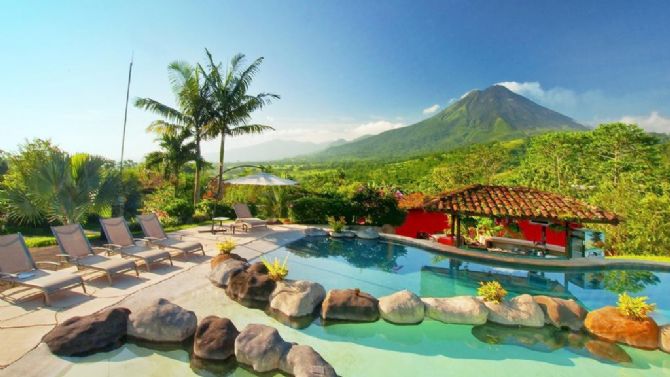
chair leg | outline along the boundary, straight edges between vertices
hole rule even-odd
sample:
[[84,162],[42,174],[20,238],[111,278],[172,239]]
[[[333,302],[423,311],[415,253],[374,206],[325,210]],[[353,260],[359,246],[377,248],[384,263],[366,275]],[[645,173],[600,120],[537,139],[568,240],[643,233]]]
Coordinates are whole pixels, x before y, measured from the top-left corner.
[[136,274],[136,275],[139,279],[139,269],[137,265],[135,263],[135,267],[134,267]]
[[45,306],[50,307],[51,305],[49,294],[43,291],[44,301]]
[[172,257],[171,255],[168,255],[168,258],[170,262],[171,266],[173,266],[173,262]]
[[87,292],[85,285],[82,279],[81,286],[82,288],[84,293],[86,294]]
[[107,274],[107,278],[110,286],[114,285],[113,284],[113,282],[112,277],[110,272],[105,273]]
[[148,272],[150,273],[151,272],[150,268],[150,264],[148,260],[144,259],[144,261],[147,271]]

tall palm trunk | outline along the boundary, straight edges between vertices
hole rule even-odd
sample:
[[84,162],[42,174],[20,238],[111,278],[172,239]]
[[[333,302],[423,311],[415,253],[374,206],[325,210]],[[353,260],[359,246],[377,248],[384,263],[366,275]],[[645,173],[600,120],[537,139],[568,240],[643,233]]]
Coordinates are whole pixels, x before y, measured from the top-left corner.
[[193,201],[194,206],[197,205],[200,199],[200,178],[202,166],[202,162],[200,142],[200,135],[196,134],[195,138],[196,144],[196,155],[197,157],[195,167],[195,171]]
[[225,140],[225,134],[223,131],[221,134],[220,150],[219,161],[218,184],[216,196],[218,200],[223,200],[223,176],[224,166]]

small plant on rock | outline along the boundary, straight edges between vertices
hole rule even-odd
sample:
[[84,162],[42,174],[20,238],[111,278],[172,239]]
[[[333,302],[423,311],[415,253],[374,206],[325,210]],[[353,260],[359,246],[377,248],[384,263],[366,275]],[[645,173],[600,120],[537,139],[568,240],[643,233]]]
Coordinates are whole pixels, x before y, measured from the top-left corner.
[[648,297],[644,296],[636,297],[631,297],[625,292],[619,295],[617,305],[619,312],[626,317],[636,320],[643,320],[647,318],[649,313],[653,312],[657,305],[647,303]]
[[279,281],[283,280],[288,274],[288,270],[287,263],[288,255],[287,255],[282,264],[275,256],[274,262],[270,262],[263,258],[260,259],[264,265],[268,270],[268,275],[272,281]]
[[219,252],[220,255],[223,255],[230,254],[232,250],[236,247],[236,243],[232,239],[228,239],[224,241],[217,244],[217,248]]
[[477,291],[478,295],[482,297],[485,301],[490,302],[501,303],[504,298],[508,293],[502,286],[498,281],[490,281],[488,282],[480,282],[480,286]]
[[339,218],[335,218],[334,216],[328,216],[327,218],[329,226],[333,229],[333,232],[337,233],[341,233],[344,228],[346,224],[346,220],[344,216],[340,216]]

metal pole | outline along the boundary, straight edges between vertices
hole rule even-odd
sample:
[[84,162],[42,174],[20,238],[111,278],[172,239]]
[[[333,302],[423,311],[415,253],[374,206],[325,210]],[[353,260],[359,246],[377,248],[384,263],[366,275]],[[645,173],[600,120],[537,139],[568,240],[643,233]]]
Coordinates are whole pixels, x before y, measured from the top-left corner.
[[125,106],[123,127],[122,142],[121,150],[120,167],[120,171],[121,185],[122,191],[118,198],[118,204],[119,216],[123,216],[123,206],[124,202],[123,191],[123,169],[125,146],[125,139],[127,122],[127,118],[129,98],[129,93],[131,81],[134,56],[134,53],[131,57],[131,61],[129,65],[128,77],[126,99]]

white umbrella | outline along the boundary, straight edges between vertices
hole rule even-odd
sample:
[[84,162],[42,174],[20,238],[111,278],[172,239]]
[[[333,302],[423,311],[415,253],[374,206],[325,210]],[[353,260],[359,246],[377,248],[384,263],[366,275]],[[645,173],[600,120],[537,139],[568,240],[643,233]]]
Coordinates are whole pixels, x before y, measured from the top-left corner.
[[269,173],[258,173],[260,174],[255,174],[237,178],[223,181],[225,184],[242,185],[272,186],[289,186],[298,184],[295,181],[281,178]]

